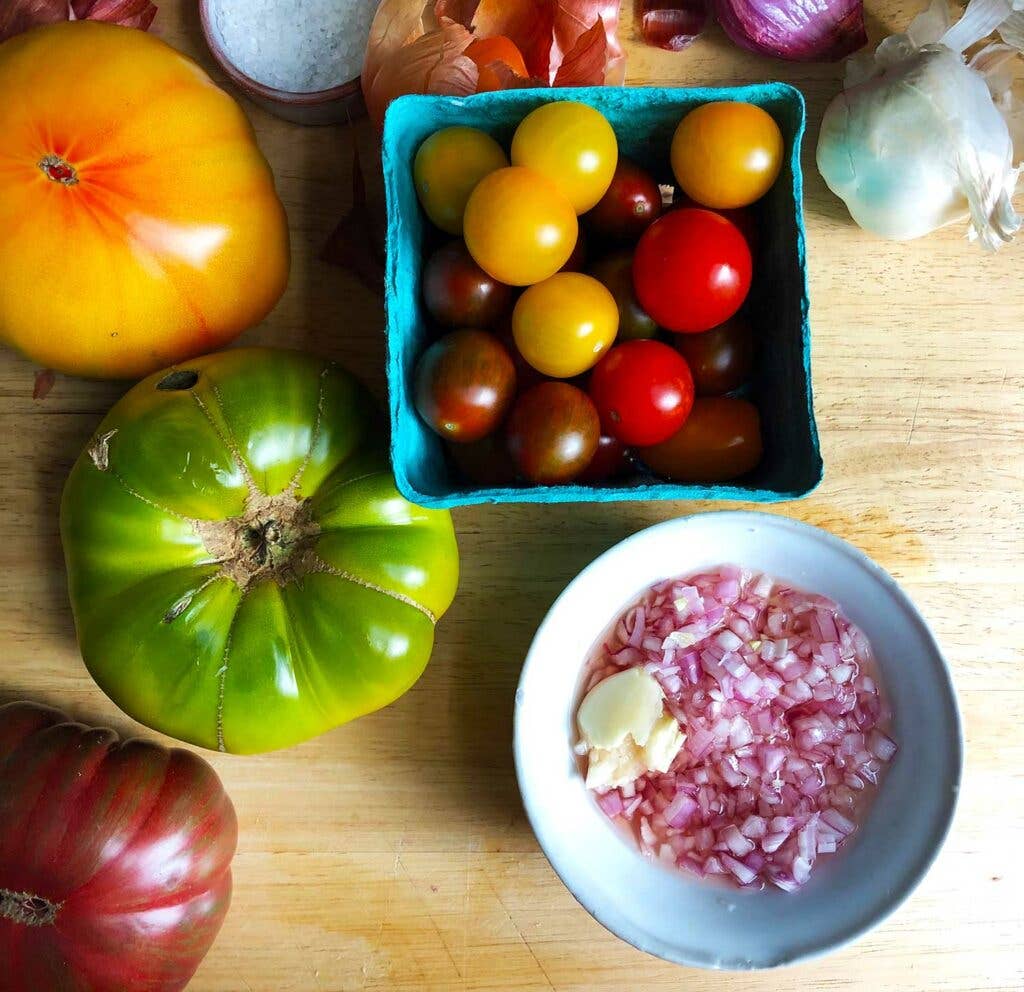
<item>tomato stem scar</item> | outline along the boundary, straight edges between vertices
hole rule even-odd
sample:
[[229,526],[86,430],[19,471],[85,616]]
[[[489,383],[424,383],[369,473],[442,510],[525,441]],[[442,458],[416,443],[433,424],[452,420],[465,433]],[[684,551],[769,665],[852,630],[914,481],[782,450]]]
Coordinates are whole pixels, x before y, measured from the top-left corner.
[[52,925],[62,905],[39,896],[24,892],[15,892],[5,889],[0,889],[0,918],[31,927]]
[[67,186],[71,186],[79,183],[77,171],[72,165],[57,155],[47,154],[38,164],[43,173],[52,181]]

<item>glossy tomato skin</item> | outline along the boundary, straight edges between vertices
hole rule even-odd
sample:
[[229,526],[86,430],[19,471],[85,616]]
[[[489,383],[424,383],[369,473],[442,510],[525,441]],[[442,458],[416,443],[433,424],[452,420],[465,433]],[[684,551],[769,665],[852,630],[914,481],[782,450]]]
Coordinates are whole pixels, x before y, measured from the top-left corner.
[[513,336],[511,313],[495,327],[493,332],[505,348],[512,360],[516,375],[516,389],[519,394],[545,380],[545,376],[532,367],[521,354]]
[[[104,378],[137,378],[168,364],[222,347],[271,311],[288,284],[289,240],[285,211],[275,191],[273,175],[243,111],[196,64],[152,34],[91,20],[46,25],[7,40],[0,48],[0,126],[5,161],[0,196],[0,338],[42,366],[76,375]],[[33,64],[49,67],[36,77],[24,68]],[[116,69],[116,94],[110,81]]]
[[531,285],[550,277],[568,261],[574,250],[578,235],[578,222],[571,204],[545,177],[525,168],[513,166],[495,171],[484,178],[472,192],[466,205],[464,229],[467,246],[476,263],[497,280],[513,286]]
[[597,450],[600,428],[598,415],[591,401],[582,390],[563,382],[543,382],[527,391],[518,398],[507,423],[506,432],[509,451],[521,474],[530,482],[547,485],[569,482],[578,477],[588,466]]
[[688,112],[678,126],[671,145],[671,161],[676,178],[683,191],[699,204],[714,209],[743,208],[761,198],[773,185],[781,169],[784,152],[784,142],[780,129],[772,117],[762,108],[742,102],[712,102]]
[[415,376],[415,405],[421,417],[440,436],[454,442],[476,441],[495,431],[504,418],[515,394],[516,380],[514,365],[505,348],[495,336],[473,329],[463,329],[449,333],[428,347],[418,363]]
[[637,297],[642,307],[662,328],[681,333],[698,333],[722,324],[736,313],[748,295],[752,276],[751,252],[746,240],[734,224],[710,210],[683,208],[666,214],[648,228],[638,243],[634,256],[633,279]]
[[588,391],[599,413],[603,430],[630,446],[655,444],[673,435],[681,426],[690,412],[694,398],[693,380],[686,362],[674,349],[658,341],[638,340],[624,343],[613,348],[593,370]]
[[569,258],[566,262],[559,270],[561,272],[583,272],[586,268],[588,252],[588,247],[587,240],[582,228],[580,228],[574,248]]
[[699,334],[677,335],[672,343],[686,359],[694,379],[696,396],[715,396],[730,392],[746,384],[751,377],[754,361],[754,342],[750,323],[738,314],[718,327]]
[[[733,223],[740,231],[746,240],[752,256],[756,256],[760,242],[760,232],[757,218],[754,208],[719,209],[713,211]],[[681,209],[686,207],[708,209],[702,207],[680,190],[676,191],[671,209]]]
[[515,466],[507,448],[503,434],[499,431],[478,441],[462,444],[449,444],[447,448],[457,469],[465,479],[476,485],[489,488],[511,486],[518,480]]
[[590,274],[604,284],[614,297],[619,314],[618,341],[655,338],[659,329],[655,321],[644,311],[636,297],[633,281],[633,256],[631,252],[625,251],[600,259],[591,266]]
[[154,729],[204,748],[249,754],[291,746],[388,704],[414,684],[430,657],[436,623],[451,604],[458,578],[458,554],[450,514],[412,506],[396,490],[387,457],[385,418],[363,386],[345,370],[320,358],[284,349],[251,348],[226,350],[155,374],[136,385],[111,410],[72,469],[63,493],[60,522],[70,597],[82,656],[96,683],[129,715]]
[[431,317],[441,325],[455,328],[466,327],[485,328],[492,325],[512,308],[512,289],[497,281],[477,265],[462,242],[454,241],[435,250],[427,260],[422,277],[424,302]]
[[491,136],[478,129],[454,125],[440,130],[426,138],[417,151],[413,166],[414,184],[422,207],[434,225],[448,234],[463,235],[464,214],[471,192],[485,176],[508,165],[508,159],[503,149]]
[[635,242],[651,223],[659,217],[662,211],[662,200],[659,185],[647,171],[631,160],[620,157],[610,185],[602,198],[586,216],[588,229],[597,237],[612,242]]
[[611,126],[601,113],[588,105],[572,101],[553,101],[537,108],[525,117],[514,134],[511,149],[512,165],[525,166],[544,176],[555,185],[569,201],[577,214],[582,214],[596,205],[608,189],[614,175],[618,157],[617,139]]
[[639,449],[638,455],[655,472],[674,481],[698,483],[724,482],[737,478],[753,470],[761,461],[763,450],[759,415],[756,407],[748,401],[729,397],[707,397],[696,400],[690,415],[681,429],[673,436],[660,444]]
[[543,374],[556,378],[570,378],[581,374],[593,366],[612,344],[618,330],[618,311],[614,297],[604,285],[592,277],[581,273],[559,272],[550,278],[525,290],[517,302],[512,317],[513,335],[517,348],[529,364]]
[[628,449],[621,441],[611,435],[602,433],[599,438],[597,448],[588,466],[578,477],[579,482],[596,483],[608,481],[624,475],[629,469]]
[[475,63],[478,69],[477,93],[490,92],[505,88],[505,78],[508,73],[523,80],[529,80],[529,73],[521,51],[510,38],[502,35],[496,35],[485,38],[476,38],[466,49],[464,54]]
[[0,705],[0,959],[9,966],[0,982],[5,992],[59,992],[63,990],[181,992],[217,936],[231,900],[231,863],[238,839],[235,811],[212,767],[193,753],[140,740],[121,742],[113,731],[83,727],[53,709],[29,703]]

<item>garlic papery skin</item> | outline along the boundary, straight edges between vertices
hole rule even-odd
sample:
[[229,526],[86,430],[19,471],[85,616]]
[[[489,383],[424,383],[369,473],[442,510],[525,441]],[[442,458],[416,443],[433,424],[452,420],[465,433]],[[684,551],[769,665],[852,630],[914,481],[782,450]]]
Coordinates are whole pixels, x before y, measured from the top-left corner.
[[969,63],[945,41],[974,44],[971,27],[988,33],[1010,6],[1003,0],[974,0],[959,24],[949,28],[943,0],[916,19],[906,34],[886,39],[873,55],[848,62],[846,89],[831,103],[824,116],[817,149],[817,166],[830,189],[843,199],[857,225],[882,237],[898,240],[914,239],[953,222],[970,219],[969,235],[991,249],[1011,240],[1021,223],[1010,202],[1020,173],[1007,118],[1013,112],[1003,67],[1010,45],[990,46]]

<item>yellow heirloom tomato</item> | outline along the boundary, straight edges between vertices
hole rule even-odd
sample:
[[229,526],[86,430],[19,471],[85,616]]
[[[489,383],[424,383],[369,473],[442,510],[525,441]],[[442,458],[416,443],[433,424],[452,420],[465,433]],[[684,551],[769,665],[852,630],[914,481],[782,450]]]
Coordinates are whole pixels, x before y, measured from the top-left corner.
[[85,20],[40,27],[0,44],[0,337],[39,364],[69,373],[98,377],[138,377],[177,360],[218,349],[265,316],[284,292],[290,267],[286,218],[268,165],[239,106],[193,62],[147,32]]

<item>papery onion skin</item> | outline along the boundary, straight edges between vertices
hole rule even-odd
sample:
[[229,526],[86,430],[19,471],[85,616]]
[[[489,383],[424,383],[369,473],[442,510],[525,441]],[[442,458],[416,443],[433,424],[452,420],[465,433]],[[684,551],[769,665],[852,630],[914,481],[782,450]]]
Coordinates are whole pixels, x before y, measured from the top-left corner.
[[623,84],[626,59],[617,37],[620,4],[615,0],[382,0],[372,24],[363,66],[362,87],[369,116],[379,128],[389,101],[404,93],[438,93],[466,96],[477,91],[478,69],[463,53],[474,38],[507,37],[521,51],[530,77],[528,81],[514,73],[499,71],[498,82],[513,87],[531,84],[566,86]]
[[157,14],[157,7],[149,0],[70,0],[13,0],[0,0],[0,42],[39,25],[86,19],[105,21],[147,31]]
[[8,38],[42,24],[55,23],[68,20],[68,7],[67,0],[5,0],[0,6],[0,43]]
[[476,93],[479,75],[478,67],[464,52],[473,40],[472,34],[461,25],[446,19],[439,28],[421,35],[413,41],[398,48],[370,74],[365,67],[370,62],[369,49],[362,80],[364,98],[370,118],[380,126],[388,105],[398,96],[409,93],[434,93],[461,96]]
[[735,44],[753,52],[795,62],[832,62],[841,60],[864,46],[867,41],[862,0],[789,0],[784,4],[766,2],[762,0],[715,0],[715,14],[724,31]]
[[71,6],[75,19],[84,19],[101,20],[127,27],[147,30],[156,16],[157,8],[150,0],[71,0]]

